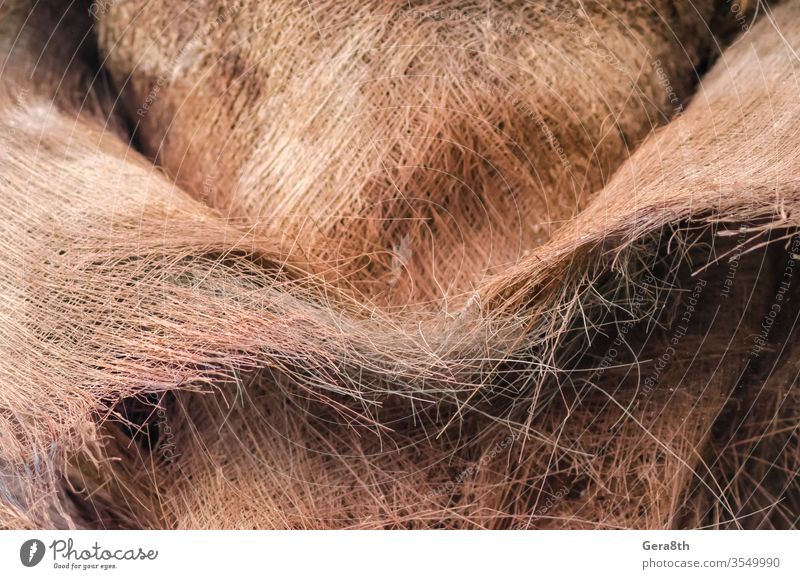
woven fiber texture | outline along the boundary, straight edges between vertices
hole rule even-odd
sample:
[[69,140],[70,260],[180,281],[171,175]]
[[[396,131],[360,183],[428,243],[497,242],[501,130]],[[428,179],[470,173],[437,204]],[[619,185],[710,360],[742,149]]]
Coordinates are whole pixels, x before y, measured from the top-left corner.
[[800,515],[798,351],[800,224],[800,63],[800,3],[741,6],[738,14],[723,2],[557,2],[547,9],[514,2],[475,3],[241,2],[106,2],[58,8],[25,0],[0,9],[0,528],[794,528]]

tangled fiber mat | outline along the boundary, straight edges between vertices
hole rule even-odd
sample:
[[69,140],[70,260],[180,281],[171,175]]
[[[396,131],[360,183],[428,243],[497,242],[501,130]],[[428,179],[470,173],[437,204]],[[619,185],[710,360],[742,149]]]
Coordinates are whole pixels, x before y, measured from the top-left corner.
[[800,3],[557,1],[545,7],[530,2],[275,2],[199,0],[168,5],[140,0],[51,4],[19,0],[0,7],[0,527],[17,528],[795,528],[800,516],[800,345],[794,340],[800,309],[800,61]]
[[[459,308],[465,292],[475,290],[486,275],[497,273],[541,243],[584,206],[643,137],[673,114],[674,102],[691,94],[698,68],[706,66],[713,53],[712,1],[598,2],[409,2],[405,0],[357,2],[315,2],[312,8],[291,1],[255,2],[205,0],[170,7],[139,0],[115,3],[97,14],[100,49],[145,153],[163,167],[189,194],[251,227],[280,233],[293,253],[312,264],[334,284],[351,286],[366,298],[397,308],[422,304]],[[662,87],[663,74],[672,79],[674,96]]]

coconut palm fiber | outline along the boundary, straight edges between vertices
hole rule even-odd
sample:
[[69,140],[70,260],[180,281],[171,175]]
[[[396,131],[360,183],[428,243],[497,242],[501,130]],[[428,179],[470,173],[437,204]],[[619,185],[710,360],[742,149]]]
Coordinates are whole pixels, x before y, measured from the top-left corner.
[[[31,1],[0,7],[0,201],[4,250],[0,258],[0,527],[20,528],[794,528],[800,514],[797,343],[800,184],[799,81],[800,4],[758,5],[760,19],[743,31],[726,3],[583,3],[553,3],[571,14],[500,2],[489,15],[465,5],[411,4],[411,17],[393,4],[315,3],[295,10],[280,2],[191,3],[173,8],[133,1],[52,8]],[[453,241],[432,206],[451,216],[463,241]],[[497,195],[505,178],[514,195]],[[440,259],[448,285],[436,279]],[[533,121],[518,106],[538,111]]]
[[[488,274],[501,271],[548,238],[581,209],[646,134],[672,116],[676,103],[690,96],[697,72],[714,55],[713,0],[636,2],[623,0],[538,2],[410,2],[403,0],[360,2],[314,2],[310,10],[303,3],[205,0],[168,6],[142,0],[112,3],[97,14],[100,49],[143,150],[193,196],[253,227],[281,234],[298,254],[330,279],[379,304],[397,307],[425,304],[459,307],[465,292],[475,289]],[[672,82],[673,93],[664,90],[655,59]]]

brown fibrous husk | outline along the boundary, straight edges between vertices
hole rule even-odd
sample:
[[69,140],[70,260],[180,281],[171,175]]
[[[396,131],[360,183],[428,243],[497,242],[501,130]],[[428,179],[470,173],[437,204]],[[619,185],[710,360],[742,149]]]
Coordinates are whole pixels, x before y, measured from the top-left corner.
[[[651,118],[632,115],[630,136],[602,151],[604,117],[575,87],[589,86],[567,75],[553,92],[571,104],[544,99],[537,82],[526,88],[547,117],[563,121],[563,105],[585,121],[600,168],[581,167],[584,190],[575,204],[557,177],[536,191],[560,207],[559,224],[540,239],[524,238],[529,256],[506,255],[495,275],[480,259],[453,278],[464,296],[457,306],[399,310],[374,298],[387,287],[374,249],[394,242],[389,229],[361,230],[347,220],[385,191],[374,179],[343,179],[347,219],[329,208],[332,178],[315,175],[313,158],[285,150],[287,144],[325,150],[293,139],[307,135],[317,91],[303,114],[295,101],[284,125],[268,123],[235,146],[227,142],[244,131],[226,119],[216,124],[191,115],[219,110],[259,118],[249,104],[199,108],[173,78],[158,100],[177,132],[160,135],[155,107],[136,131],[147,159],[129,146],[120,110],[99,74],[40,40],[55,37],[81,55],[87,39],[55,9],[6,9],[3,22],[27,22],[4,60],[0,104],[0,218],[7,247],[0,261],[2,338],[0,405],[0,525],[8,527],[275,528],[575,528],[796,527],[798,514],[797,347],[791,342],[797,319],[798,190],[797,93],[798,4],[771,9],[721,55],[686,107],[673,107],[670,88],[687,90],[704,46],[695,45],[686,64],[656,40],[647,59],[637,44],[625,66],[640,64],[647,104],[632,108],[675,117],[624,158],[631,145],[651,130]],[[416,30],[391,13],[374,20],[332,10],[318,34],[341,41],[343,68],[368,34],[341,33],[354,27],[384,26],[391,40],[367,60],[383,71],[410,56],[388,49]],[[129,74],[132,94],[169,67],[144,47],[128,46],[98,14],[112,74]],[[344,90],[355,81],[342,73],[325,79],[323,57],[296,49],[286,60],[308,74],[284,74],[264,46],[264,70]],[[537,135],[503,95],[485,101],[484,119],[501,119],[535,159]],[[496,222],[453,210],[467,254],[487,242],[485,231],[511,218],[500,210]],[[211,165],[184,131],[216,144],[222,176],[205,198],[174,158],[183,158],[201,186]],[[322,112],[341,145],[378,129],[329,105]],[[326,228],[307,232],[280,203],[315,204],[310,182],[319,185]],[[503,158],[502,145],[460,118],[464,105],[439,122]],[[415,171],[403,183],[449,207],[453,196],[439,179]],[[314,21],[306,15],[278,12],[277,20],[243,19],[297,35]],[[375,268],[357,282],[322,239],[343,240],[345,261],[365,259]],[[287,173],[291,194],[276,187],[274,175],[248,172],[240,154]],[[492,187],[477,162],[447,169],[471,186]],[[584,142],[568,139],[562,128],[553,132],[568,158],[591,164]],[[421,36],[474,30],[475,21],[419,25]],[[419,249],[421,262],[404,273],[421,289],[433,279],[423,263],[437,253]],[[394,169],[419,145],[378,148],[378,157]],[[596,63],[600,90],[616,96],[615,72]],[[265,86],[259,114],[288,105]],[[637,24],[650,32],[646,9],[619,8]],[[544,30],[557,47],[570,42],[571,28]],[[425,58],[423,49],[415,66],[445,66],[452,54]],[[454,152],[419,148],[447,168]],[[125,49],[151,69],[125,69]],[[545,23],[556,17],[526,13],[514,21]],[[529,195],[524,220],[536,214],[533,190],[518,186]],[[434,302],[443,297],[427,287],[417,297]],[[556,55],[537,59],[559,71]],[[557,173],[561,158],[540,161]],[[354,92],[341,107],[362,106]],[[174,77],[191,81],[193,72],[182,69]],[[211,75],[226,89],[231,78]],[[610,96],[610,107],[631,108]],[[521,242],[509,232],[507,249]]]

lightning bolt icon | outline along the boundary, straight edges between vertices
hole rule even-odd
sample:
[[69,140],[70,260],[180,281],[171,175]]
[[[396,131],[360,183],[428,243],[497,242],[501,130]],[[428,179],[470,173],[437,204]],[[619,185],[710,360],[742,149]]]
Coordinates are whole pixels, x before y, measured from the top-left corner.
[[38,544],[34,542],[34,543],[31,544],[29,552],[29,561],[27,562],[31,562],[38,549]]

